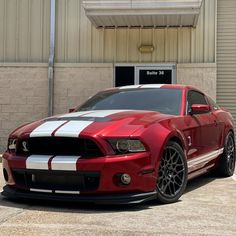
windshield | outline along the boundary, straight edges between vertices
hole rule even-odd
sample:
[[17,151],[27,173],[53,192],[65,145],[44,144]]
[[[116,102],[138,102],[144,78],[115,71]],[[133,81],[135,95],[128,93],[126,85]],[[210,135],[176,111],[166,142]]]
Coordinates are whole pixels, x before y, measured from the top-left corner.
[[116,90],[100,92],[86,102],[81,106],[79,107],[77,111],[103,110],[122,110],[120,109],[129,110],[142,110],[157,111],[165,114],[178,115],[180,114],[181,101],[182,95],[182,90],[178,89],[163,89],[165,88],[158,89],[144,89]]

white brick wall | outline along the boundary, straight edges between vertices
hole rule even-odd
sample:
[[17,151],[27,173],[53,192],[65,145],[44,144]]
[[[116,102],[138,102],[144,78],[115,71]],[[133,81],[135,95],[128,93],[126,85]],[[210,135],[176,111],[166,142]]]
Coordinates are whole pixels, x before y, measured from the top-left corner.
[[208,63],[202,64],[204,63],[201,63],[197,64],[178,64],[177,67],[177,83],[181,84],[185,84],[194,86],[198,88],[206,93],[214,99],[216,99],[216,64],[214,63]]
[[[18,126],[24,123],[30,122],[36,119],[40,119],[47,114],[47,69],[46,65],[34,66],[27,66],[22,65],[22,67],[18,66],[10,65],[9,66],[5,65],[0,66],[0,152],[4,149],[6,145],[8,135],[12,131]],[[36,98],[34,93],[37,93],[38,88],[42,89],[40,94]]]
[[66,112],[70,108],[77,106],[99,91],[105,88],[112,87],[113,83],[113,64],[76,64],[77,66],[73,65],[75,64],[65,66],[65,65],[57,65],[55,71],[55,77],[54,90],[55,96],[54,109],[54,113],[57,114]]
[[[8,135],[19,125],[43,118],[47,116],[48,93],[47,66],[46,64],[0,64],[0,153],[3,152],[6,146]],[[113,64],[58,64],[55,68],[55,107],[54,112],[55,114],[67,112],[69,108],[76,106],[83,102],[90,96],[102,89],[112,86],[113,70]]]

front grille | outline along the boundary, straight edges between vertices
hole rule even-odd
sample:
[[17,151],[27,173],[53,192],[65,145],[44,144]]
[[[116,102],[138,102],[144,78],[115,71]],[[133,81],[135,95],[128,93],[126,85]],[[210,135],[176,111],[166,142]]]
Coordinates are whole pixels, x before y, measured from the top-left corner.
[[[34,154],[39,155],[54,155],[81,156],[82,158],[93,157],[98,157],[103,156],[103,154],[100,149],[94,141],[87,139],[78,138],[56,137],[37,137],[35,138],[30,138],[27,140],[21,140],[18,145],[17,150],[17,154],[25,154],[30,155]],[[26,146],[22,144],[26,141],[27,145],[28,152],[24,151],[24,150]]]
[[94,191],[98,188],[100,179],[100,172],[79,172],[57,171],[35,170],[13,169],[12,171],[15,182],[20,187],[28,189],[32,188],[37,189],[57,190],[72,191]]

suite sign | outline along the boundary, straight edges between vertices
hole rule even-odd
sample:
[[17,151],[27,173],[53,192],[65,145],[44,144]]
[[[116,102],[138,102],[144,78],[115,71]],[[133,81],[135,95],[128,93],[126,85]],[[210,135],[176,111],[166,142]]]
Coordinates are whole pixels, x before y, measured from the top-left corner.
[[165,73],[165,71],[161,70],[154,70],[156,71],[153,70],[151,71],[147,71],[146,74],[152,76],[164,75]]
[[172,70],[159,70],[141,69],[139,72],[139,80],[140,84],[157,84],[161,83],[166,84],[171,84],[172,82]]

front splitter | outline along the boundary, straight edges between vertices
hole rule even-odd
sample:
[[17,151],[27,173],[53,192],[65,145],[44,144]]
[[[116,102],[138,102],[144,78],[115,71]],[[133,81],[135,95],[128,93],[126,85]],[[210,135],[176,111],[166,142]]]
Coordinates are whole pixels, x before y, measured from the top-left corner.
[[86,203],[105,204],[136,204],[141,203],[147,201],[153,200],[157,198],[156,193],[157,195],[156,191],[144,193],[137,193],[119,194],[115,194],[93,195],[89,195],[67,194],[44,193],[43,193],[28,191],[24,191],[10,187],[11,186],[5,186],[3,189],[2,195],[7,198],[15,200],[20,198],[23,199],[41,200],[50,201],[55,201],[78,202]]

